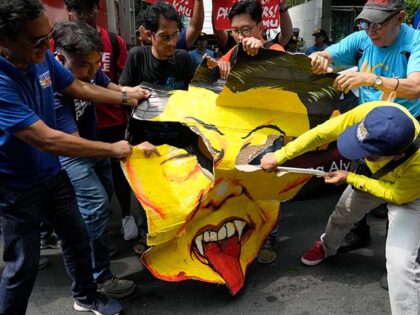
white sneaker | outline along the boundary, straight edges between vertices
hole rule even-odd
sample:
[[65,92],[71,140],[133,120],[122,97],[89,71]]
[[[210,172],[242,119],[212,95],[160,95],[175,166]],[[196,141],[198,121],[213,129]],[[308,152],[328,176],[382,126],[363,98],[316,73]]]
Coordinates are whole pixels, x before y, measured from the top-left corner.
[[139,234],[137,225],[135,220],[133,216],[129,215],[131,216],[127,216],[122,219],[122,225],[121,232],[124,236],[124,240],[130,240],[137,239]]

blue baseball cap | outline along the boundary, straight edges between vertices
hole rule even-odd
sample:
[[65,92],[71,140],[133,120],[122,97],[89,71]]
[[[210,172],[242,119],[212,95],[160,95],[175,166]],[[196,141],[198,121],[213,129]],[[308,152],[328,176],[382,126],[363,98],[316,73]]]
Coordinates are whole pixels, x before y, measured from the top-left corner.
[[391,106],[382,106],[372,109],[366,116],[363,121],[348,128],[340,134],[337,141],[338,149],[343,156],[350,160],[357,160],[372,155],[388,156],[400,154],[405,151],[414,140],[415,128],[413,120],[399,108]]

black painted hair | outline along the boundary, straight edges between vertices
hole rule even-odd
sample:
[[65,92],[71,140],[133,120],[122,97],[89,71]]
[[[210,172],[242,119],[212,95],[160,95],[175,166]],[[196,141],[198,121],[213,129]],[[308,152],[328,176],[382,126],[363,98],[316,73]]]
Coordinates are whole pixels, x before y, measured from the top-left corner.
[[256,22],[257,24],[261,22],[262,20],[262,7],[260,3],[258,1],[254,0],[243,0],[245,1],[240,1],[234,4],[230,12],[229,13],[229,19],[232,20],[234,16],[236,16],[242,14],[248,14],[251,16],[252,20]]
[[99,34],[97,30],[89,25],[81,21],[75,21],[73,22],[67,22],[57,23],[53,34],[56,50],[63,53],[83,55],[91,53],[92,51],[103,52],[103,45]]
[[38,18],[44,14],[44,10],[39,0],[0,0],[0,36],[8,38],[13,40],[17,38],[21,32],[23,28],[24,23],[28,21],[34,20]]
[[148,30],[155,32],[159,29],[159,21],[161,17],[167,20],[172,20],[177,22],[179,30],[182,26],[180,17],[174,7],[164,2],[157,2],[149,6],[146,9],[143,16],[143,26]]

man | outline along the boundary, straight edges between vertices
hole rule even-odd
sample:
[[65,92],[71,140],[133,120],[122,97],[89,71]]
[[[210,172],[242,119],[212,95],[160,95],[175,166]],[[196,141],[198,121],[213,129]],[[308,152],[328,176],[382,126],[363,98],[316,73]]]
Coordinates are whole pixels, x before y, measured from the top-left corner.
[[420,152],[413,142],[419,135],[420,125],[405,107],[396,104],[383,102],[370,102],[357,107],[310,130],[274,153],[268,153],[261,159],[261,167],[267,171],[275,171],[277,166],[290,159],[324,144],[337,140],[338,149],[343,156],[351,160],[365,159],[370,170],[374,173],[386,164],[409,157],[391,171],[376,179],[341,170],[327,174],[324,182],[339,185],[344,183],[348,184],[328,222],[325,232],[320,239],[302,258],[302,262],[307,265],[315,265],[336,253],[342,240],[355,222],[373,208],[385,202],[388,203],[389,228],[386,245],[386,253],[390,301],[393,314],[418,314],[420,310],[418,299],[420,295],[420,266],[419,262],[420,218]]
[[262,15],[263,11],[260,3],[254,0],[244,0],[234,4],[229,14],[229,18],[232,26],[231,33],[236,43],[228,52],[217,61],[209,57],[207,63],[210,69],[218,66],[221,78],[226,79],[230,72],[232,66],[236,60],[236,56],[239,42],[241,44],[243,49],[248,55],[255,56],[260,49],[264,47],[279,51],[284,51],[284,49],[281,45],[266,41],[263,37],[263,30]]
[[[127,52],[126,45],[122,37],[103,28],[97,25],[97,21],[99,9],[99,0],[64,0],[69,14],[69,21],[75,21],[80,20],[94,27],[99,32],[104,49],[102,53],[101,67],[105,74],[110,78],[112,82],[117,83],[127,58]],[[108,142],[113,142],[124,139],[128,112],[124,109],[111,105],[97,104],[96,112],[98,119],[98,136],[101,141]],[[137,226],[133,216],[130,213],[130,208],[131,190],[120,167],[118,160],[111,160],[112,172],[116,196],[121,206],[122,218],[122,231],[124,239],[128,240],[137,238],[138,234]]]
[[[191,17],[189,24],[186,28],[183,28],[178,39],[176,47],[178,49],[190,50],[201,32],[203,27],[204,19],[204,7],[203,0],[195,0],[194,8]],[[137,40],[140,46],[151,45],[152,41],[151,37],[147,33],[143,23],[143,12],[140,12],[136,17],[135,23],[136,29]]]
[[0,223],[2,231],[4,268],[0,283],[0,314],[24,314],[36,277],[40,248],[39,234],[40,218],[45,218],[53,227],[60,239],[67,272],[72,280],[72,294],[75,300],[74,309],[82,311],[92,310],[98,314],[115,314],[121,311],[121,305],[116,301],[98,293],[92,278],[92,273],[89,244],[85,225],[78,210],[73,188],[66,173],[61,169],[57,155],[100,157],[110,156],[114,158],[123,159],[130,155],[132,149],[125,140],[112,144],[87,140],[55,130],[56,124],[54,108],[53,92],[58,91],[65,95],[90,101],[136,106],[139,100],[148,97],[148,93],[139,88],[132,92],[116,92],[79,81],[69,72],[57,62],[49,51],[49,42],[53,30],[39,0],[6,0],[0,2],[0,14],[2,18],[0,25],[0,44],[3,54],[0,58],[0,178]]
[[[287,1],[279,1],[280,9],[280,31],[277,35],[272,42],[276,44],[279,44],[284,47],[288,42],[292,35],[292,22],[288,10]],[[217,14],[215,5],[213,5],[212,19],[213,33],[215,37],[218,42],[220,49],[223,54],[226,54],[230,49],[236,45],[236,41],[234,37],[229,34],[226,30],[220,30],[216,28],[216,20]]]
[[202,32],[198,38],[197,41],[197,48],[191,51],[190,54],[194,60],[194,64],[195,68],[199,66],[201,63],[205,55],[215,59],[217,59],[215,53],[211,50],[207,48],[207,39],[206,34]]
[[[329,47],[324,51],[316,52],[309,56],[312,60],[312,66],[315,73],[326,73],[331,63],[335,66],[344,65],[358,67],[358,71],[347,71],[336,78],[334,85],[346,94],[352,89],[359,88],[359,104],[381,99],[385,100],[395,93],[397,97],[395,102],[405,106],[413,116],[420,118],[420,31],[412,29],[403,23],[406,16],[403,0],[378,1],[368,0],[358,18],[362,31],[351,34],[338,43]],[[352,249],[368,246],[370,242],[369,226],[367,226],[365,217],[348,236],[343,244],[345,248]]]
[[[113,193],[112,173],[109,159],[95,159],[83,157],[60,157],[60,163],[68,174],[75,189],[79,209],[85,222],[90,240],[93,274],[94,281],[97,283],[98,291],[114,298],[123,298],[134,292],[135,286],[133,281],[125,280],[114,277],[110,269],[110,261],[106,236],[106,229],[110,218],[109,203]],[[124,90],[129,91],[136,88],[122,87],[111,82],[99,67],[99,62],[103,48],[100,36],[96,30],[83,22],[73,22],[56,24],[53,36],[58,58],[68,70],[72,72],[79,80],[97,85],[120,92]],[[92,103],[75,99],[56,93],[55,96],[57,123],[58,130],[90,140],[97,140],[97,123],[95,107]],[[155,152],[154,146],[143,142],[140,146],[149,154]]]
[[315,52],[318,51],[322,51],[324,50],[329,46],[327,45],[328,41],[328,35],[326,31],[322,29],[318,29],[311,35],[314,36],[314,45],[308,48],[305,53],[306,55],[310,55]]
[[296,27],[294,28],[293,29],[293,37],[294,35],[297,39],[297,48],[299,52],[304,53],[305,53],[306,49],[306,44],[303,38],[299,36],[300,32],[300,29]]

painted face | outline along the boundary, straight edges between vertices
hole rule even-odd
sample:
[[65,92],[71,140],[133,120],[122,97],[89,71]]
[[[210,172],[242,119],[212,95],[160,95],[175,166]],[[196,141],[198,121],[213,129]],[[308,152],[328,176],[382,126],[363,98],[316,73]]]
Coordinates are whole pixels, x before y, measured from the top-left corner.
[[231,23],[232,30],[231,31],[234,38],[238,44],[243,38],[252,37],[259,39],[262,39],[262,23],[257,23],[252,19],[250,14],[244,13],[245,14],[240,14],[233,17]]
[[147,31],[152,39],[152,50],[153,54],[157,59],[164,60],[169,58],[175,54],[176,48],[176,44],[179,37],[179,31],[177,22],[173,20],[168,20],[162,17],[161,17],[159,21],[159,27],[157,31],[153,32],[149,30]]
[[65,54],[64,59],[65,57],[64,66],[67,68],[75,75],[77,79],[86,82],[90,82],[95,76],[100,66],[101,59],[102,57],[100,53],[96,51],[93,51],[88,54],[84,55],[73,55]]
[[[164,145],[159,147],[161,156],[147,159],[137,149],[124,165],[124,169],[137,197],[145,208],[148,220],[148,243],[153,246],[143,257],[144,264],[155,276],[170,281],[179,281],[187,279],[198,279],[208,282],[226,284],[232,293],[236,294],[243,286],[247,267],[257,255],[262,244],[276,223],[279,209],[279,201],[291,198],[310,177],[289,173],[280,177],[260,171],[249,173],[237,171],[234,165],[248,163],[260,152],[272,146],[274,141],[287,139],[309,129],[309,123],[305,105],[295,106],[295,111],[274,116],[270,110],[275,110],[277,105],[275,101],[279,97],[268,89],[257,92],[271,93],[271,102],[263,104],[266,110],[246,108],[227,108],[215,105],[217,94],[205,89],[190,87],[189,91],[177,91],[170,98],[164,111],[158,119],[164,121],[180,121],[202,135],[203,140],[198,143],[196,150],[189,153],[185,150]],[[215,168],[206,166],[206,161],[210,156]]]
[[49,41],[51,37],[53,29],[51,26],[47,16],[44,14],[36,19],[25,22],[22,32],[19,35],[16,40],[10,40],[6,39],[5,42],[10,55],[10,60],[16,64],[25,67],[30,64],[35,64],[42,63],[44,60],[49,47]]

